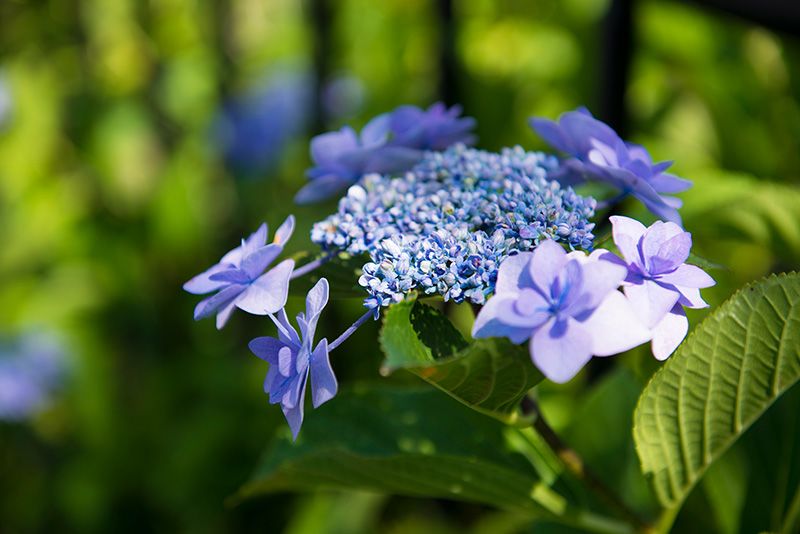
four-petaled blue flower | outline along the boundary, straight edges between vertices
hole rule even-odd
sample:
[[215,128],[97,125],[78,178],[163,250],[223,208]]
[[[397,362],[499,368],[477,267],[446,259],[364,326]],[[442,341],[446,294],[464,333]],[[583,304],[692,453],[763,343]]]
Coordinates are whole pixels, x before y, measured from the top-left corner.
[[412,167],[423,156],[420,151],[400,146],[388,146],[390,135],[390,114],[384,114],[373,119],[364,127],[359,136],[351,127],[345,127],[338,131],[325,133],[314,137],[311,142],[311,155],[315,166],[307,172],[310,182],[296,194],[295,203],[306,204],[323,200],[353,184],[366,174],[373,173],[391,173],[403,171]]
[[271,244],[266,244],[268,231],[265,223],[238,247],[225,254],[220,262],[184,284],[183,289],[194,294],[216,293],[200,302],[195,309],[193,317],[197,320],[216,314],[216,325],[219,330],[225,325],[235,307],[256,315],[265,315],[275,313],[285,305],[287,299],[289,282],[294,266],[294,260],[285,260],[268,271],[264,272],[280,254],[294,229],[295,219],[290,215],[278,229]]
[[270,364],[263,388],[269,395],[269,403],[274,404],[280,403],[295,440],[303,423],[305,391],[310,375],[314,409],[336,396],[338,384],[330,364],[327,339],[323,339],[313,348],[315,330],[321,312],[327,303],[329,290],[327,279],[321,278],[307,295],[305,314],[299,313],[296,320],[300,330],[299,334],[289,322],[285,310],[281,309],[277,316],[270,315],[278,330],[278,338],[268,337],[260,337],[250,341],[249,348],[254,354]]
[[506,337],[516,344],[530,339],[529,349],[533,362],[548,379],[559,383],[568,382],[593,356],[609,356],[623,352],[649,340],[651,334],[637,319],[629,302],[617,289],[626,275],[626,270],[619,265],[598,259],[605,251],[595,251],[590,257],[578,251],[567,254],[561,246],[551,240],[545,240],[532,252],[523,252],[505,259],[500,266],[494,295],[480,311],[473,327],[473,338]]
[[682,204],[679,198],[663,195],[682,192],[691,187],[691,182],[664,172],[673,163],[668,161],[654,164],[647,150],[641,146],[625,142],[607,125],[596,119],[584,107],[562,114],[557,122],[540,118],[532,118],[529,125],[551,146],[575,158],[565,162],[562,174],[553,177],[570,184],[583,177],[589,177],[609,184],[626,194],[630,194],[642,202],[650,211],[663,220],[681,224],[681,219],[677,210]]
[[470,146],[475,140],[475,136],[471,133],[475,126],[475,119],[470,117],[460,117],[462,110],[461,106],[454,106],[448,109],[444,103],[438,101],[425,110],[415,106],[407,105],[396,108],[390,115],[390,126],[392,137],[390,142],[392,145],[423,150],[443,150],[455,144],[460,143]]
[[627,217],[613,216],[609,218],[613,226],[613,239],[625,262],[609,253],[601,257],[626,266],[628,272],[623,285],[623,290],[636,311],[637,315],[652,332],[652,352],[657,359],[664,360],[670,356],[688,333],[688,321],[682,307],[703,308],[709,306],[701,297],[699,289],[714,286],[715,280],[697,266],[686,264],[692,245],[691,234],[682,230],[677,224],[659,221],[647,228],[637,221]]

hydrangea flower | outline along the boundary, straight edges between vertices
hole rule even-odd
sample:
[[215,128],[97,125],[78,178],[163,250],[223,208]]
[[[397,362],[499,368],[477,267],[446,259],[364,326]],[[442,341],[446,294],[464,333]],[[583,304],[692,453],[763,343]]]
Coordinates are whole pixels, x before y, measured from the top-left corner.
[[264,384],[264,391],[269,394],[269,403],[280,404],[295,440],[300,430],[304,416],[305,391],[310,377],[312,390],[312,398],[314,409],[336,396],[338,385],[329,360],[329,349],[327,339],[322,339],[314,348],[314,336],[319,317],[328,300],[329,289],[327,280],[322,277],[307,295],[305,313],[298,314],[297,323],[300,330],[299,334],[289,322],[284,309],[280,310],[277,315],[270,315],[278,330],[278,338],[268,337],[260,337],[250,341],[249,348],[254,354],[270,364]]
[[677,210],[683,204],[678,198],[666,195],[684,191],[692,186],[691,182],[665,172],[673,162],[654,163],[646,149],[641,146],[625,142],[608,126],[595,118],[584,107],[562,114],[556,122],[540,118],[531,118],[530,125],[545,141],[558,150],[576,158],[565,162],[564,170],[558,178],[573,182],[578,175],[587,176],[609,184],[641,201],[653,213],[664,220],[682,224]]
[[426,150],[443,150],[455,144],[460,143],[467,145],[474,143],[476,137],[471,133],[475,126],[475,118],[467,117],[460,117],[462,110],[461,106],[454,106],[448,109],[442,102],[437,102],[425,110],[415,106],[407,105],[396,108],[390,115],[390,127],[392,135],[391,144],[397,146]]
[[217,145],[221,149],[226,165],[243,176],[257,176],[273,167],[278,161],[284,149],[291,140],[302,133],[310,118],[309,112],[312,95],[310,77],[302,72],[280,70],[272,74],[268,81],[225,103],[214,122],[212,133]]
[[368,292],[367,306],[377,308],[403,299],[409,291],[419,290],[427,294],[437,293],[456,302],[467,300],[481,305],[492,292],[500,262],[515,251],[533,250],[542,239],[554,239],[576,248],[588,249],[592,245],[594,225],[588,221],[594,214],[595,200],[582,197],[547,177],[558,168],[557,158],[540,153],[526,152],[519,147],[504,150],[498,154],[456,145],[443,152],[428,152],[423,160],[409,172],[399,177],[367,175],[340,200],[338,212],[313,227],[311,239],[327,251],[341,250],[353,255],[369,254],[370,259],[364,266],[360,283]]
[[626,266],[628,272],[625,279],[623,290],[636,311],[637,315],[652,332],[652,351],[657,360],[664,360],[670,356],[688,333],[688,320],[682,308],[703,308],[709,306],[701,297],[699,289],[714,286],[715,280],[697,266],[686,264],[692,245],[691,234],[682,230],[677,224],[659,221],[647,228],[636,220],[620,216],[611,216],[610,220],[613,227],[613,239],[624,259],[624,263],[610,253],[602,257]]
[[460,117],[461,109],[458,105],[449,109],[439,102],[424,110],[414,106],[403,106],[374,118],[364,127],[359,136],[351,127],[344,127],[339,131],[322,134],[312,139],[311,153],[315,166],[307,172],[310,182],[300,190],[295,198],[296,203],[305,204],[323,200],[355,183],[365,175],[371,173],[386,174],[407,171],[423,157],[423,150],[442,150],[456,143],[470,143],[475,140],[471,132],[475,124],[474,118]]
[[523,252],[505,259],[500,266],[494,295],[479,312],[473,327],[473,338],[505,337],[518,344],[530,339],[529,347],[532,360],[547,378],[558,383],[568,382],[593,356],[608,356],[623,352],[649,340],[651,334],[637,319],[630,304],[622,294],[616,290],[626,275],[626,270],[619,265],[598,259],[604,251],[597,251],[588,257],[582,252],[567,253],[561,246],[551,240],[545,240],[532,252]]
[[66,370],[65,354],[62,348],[53,337],[30,334],[0,348],[0,420],[13,421],[21,421],[30,417],[47,406],[56,390],[61,386]]
[[183,289],[190,293],[197,294],[216,293],[202,301],[195,307],[194,318],[198,320],[216,314],[216,325],[219,330],[225,325],[235,307],[256,315],[265,315],[275,313],[285,305],[288,295],[289,282],[294,266],[294,260],[285,260],[266,272],[265,271],[280,254],[294,230],[295,220],[293,216],[289,216],[277,230],[272,243],[266,245],[268,230],[265,223],[238,247],[225,254],[217,264],[185,283]]
[[389,173],[403,171],[412,167],[422,157],[419,151],[400,146],[388,146],[390,134],[390,115],[384,114],[373,119],[364,127],[359,136],[351,127],[345,127],[338,131],[325,133],[314,137],[311,142],[311,155],[315,166],[306,173],[311,181],[296,194],[295,203],[306,204],[323,200],[355,183],[364,175],[370,173]]

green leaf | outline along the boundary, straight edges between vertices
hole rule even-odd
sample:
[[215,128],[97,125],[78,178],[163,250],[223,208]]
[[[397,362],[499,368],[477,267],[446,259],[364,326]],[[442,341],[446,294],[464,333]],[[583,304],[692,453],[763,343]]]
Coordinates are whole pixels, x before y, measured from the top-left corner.
[[685,194],[685,205],[681,211],[686,229],[691,228],[693,233],[707,241],[715,239],[729,239],[733,235],[769,248],[776,256],[792,261],[800,260],[800,188],[789,185],[760,180],[748,175],[719,171],[706,171],[693,174],[694,187]]
[[430,306],[414,300],[407,300],[389,307],[379,339],[385,356],[382,372],[387,375],[397,369],[406,369],[473,409],[509,424],[521,423],[518,407],[523,397],[543,379],[542,375],[533,365],[525,347],[517,346],[504,339],[481,339],[468,343],[445,316]]
[[800,379],[800,275],[792,273],[772,277],[744,288],[709,316],[679,349],[677,353],[656,373],[641,395],[634,417],[634,437],[644,473],[651,477],[657,495],[662,504],[675,513],[693,487],[711,465],[789,388]]
[[[366,298],[368,295],[364,288],[358,285],[358,279],[361,274],[361,269],[366,261],[363,257],[346,257],[338,256],[325,263],[313,271],[292,281],[290,285],[290,294],[297,296],[304,296],[322,276],[328,280],[330,287],[330,297],[335,298]],[[309,252],[301,252],[292,256],[298,268],[318,257]]]
[[554,481],[547,468],[541,473],[525,455],[537,454],[530,444],[532,430],[508,427],[464,408],[452,399],[432,389],[359,387],[342,393],[335,399],[309,414],[295,444],[286,430],[278,437],[261,461],[253,477],[233,498],[234,502],[261,494],[280,491],[365,490],[417,497],[444,498],[479,503],[579,527],[588,532],[631,532],[627,525],[575,507],[550,486]]
[[688,258],[686,262],[692,265],[697,266],[705,270],[723,270],[727,268],[723,265],[717,264],[694,253],[690,253]]
[[531,496],[541,477],[520,454],[514,453],[505,442],[503,425],[466,410],[436,390],[362,388],[340,394],[335,400],[309,414],[296,443],[292,444],[287,431],[274,445],[262,461],[253,480],[241,490],[240,496],[283,490],[348,489],[364,489],[421,497],[443,497],[483,503],[505,508],[541,511],[541,507]]

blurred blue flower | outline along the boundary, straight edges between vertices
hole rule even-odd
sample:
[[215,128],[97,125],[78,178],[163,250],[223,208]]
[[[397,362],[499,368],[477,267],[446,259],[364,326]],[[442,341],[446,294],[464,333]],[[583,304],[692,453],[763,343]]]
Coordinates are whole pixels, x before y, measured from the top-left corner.
[[257,356],[270,364],[264,384],[264,391],[269,394],[269,403],[280,404],[295,440],[300,430],[304,416],[305,391],[310,376],[311,381],[313,407],[317,408],[335,396],[338,389],[338,384],[330,363],[327,339],[322,339],[314,349],[314,336],[319,317],[328,300],[329,289],[327,280],[322,277],[307,295],[305,313],[297,314],[297,323],[300,330],[299,334],[290,323],[283,307],[276,315],[270,315],[278,330],[278,338],[268,337],[260,337],[252,340],[249,344],[250,350]]
[[598,259],[598,252],[588,257],[582,252],[566,253],[562,247],[552,240],[542,242],[533,252],[525,252],[506,258],[500,266],[495,295],[482,308],[475,321],[472,334],[475,338],[506,337],[516,344],[530,339],[529,347],[532,360],[547,378],[560,384],[571,379],[594,356],[608,356],[623,352],[649,340],[650,334],[647,328],[640,324],[630,304],[617,289],[626,275],[626,270],[619,265]]
[[271,76],[268,81],[225,103],[213,126],[214,139],[220,148],[227,166],[242,176],[254,177],[261,175],[275,166],[290,141],[303,134],[309,123],[313,88],[310,77],[302,72],[278,71]]
[[266,244],[268,230],[265,223],[238,247],[226,253],[218,263],[184,284],[183,289],[190,293],[197,294],[216,293],[200,302],[195,309],[193,317],[197,320],[216,314],[216,325],[219,330],[225,325],[235,307],[256,315],[265,315],[275,313],[285,305],[287,299],[289,282],[294,266],[294,260],[285,260],[265,273],[264,272],[281,253],[294,230],[295,221],[293,216],[289,216],[278,229],[271,244]]
[[540,118],[532,118],[529,125],[552,147],[573,157],[564,163],[562,172],[554,177],[565,183],[574,183],[588,177],[611,185],[626,194],[634,196],[659,218],[681,225],[681,219],[677,210],[683,204],[679,199],[665,194],[679,193],[691,187],[691,182],[664,172],[673,162],[662,162],[654,164],[647,150],[640,146],[623,141],[610,127],[595,118],[584,107],[562,114],[557,122]]
[[652,352],[657,359],[664,360],[670,356],[688,333],[688,320],[682,307],[704,308],[709,305],[702,299],[699,289],[714,286],[716,282],[699,267],[685,263],[689,256],[692,244],[691,234],[684,231],[675,223],[658,221],[648,228],[630,217],[611,216],[614,241],[625,261],[609,253],[604,258],[624,265],[628,271],[623,290],[646,326],[653,332]]
[[391,145],[424,150],[443,150],[455,144],[460,143],[467,145],[473,144],[476,138],[472,133],[476,123],[475,119],[471,117],[460,117],[462,110],[461,106],[454,106],[448,109],[442,102],[436,102],[426,110],[410,105],[400,106],[390,113],[390,129],[392,134]]
[[4,72],[0,71],[0,129],[4,128],[8,123],[12,114],[13,102],[13,98],[10,84]]
[[372,119],[358,135],[351,127],[345,127],[338,131],[325,133],[314,137],[311,142],[311,155],[315,166],[307,172],[310,182],[299,191],[295,198],[296,203],[305,204],[323,200],[355,183],[365,174],[376,173],[394,173],[409,169],[421,158],[421,152],[403,147],[388,145],[390,130],[390,116],[385,114]]
[[322,97],[322,101],[325,117],[331,118],[335,120],[348,119],[357,114],[363,106],[366,94],[364,85],[359,78],[344,72],[336,75],[331,80],[324,84]]
[[25,420],[47,407],[55,393],[62,384],[67,370],[65,355],[63,348],[56,338],[41,334],[28,334],[12,343],[0,347],[0,420],[15,421]]
[[471,132],[475,125],[474,118],[460,118],[461,109],[457,106],[448,109],[441,103],[436,103],[426,110],[413,106],[401,106],[390,112],[375,117],[364,127],[359,136],[351,127],[344,127],[339,131],[322,134],[311,140],[311,155],[315,166],[307,172],[310,182],[298,192],[295,201],[301,204],[312,203],[325,199],[355,183],[368,173],[389,174],[406,172],[424,157],[424,150],[441,150],[457,143],[469,143],[475,140]]

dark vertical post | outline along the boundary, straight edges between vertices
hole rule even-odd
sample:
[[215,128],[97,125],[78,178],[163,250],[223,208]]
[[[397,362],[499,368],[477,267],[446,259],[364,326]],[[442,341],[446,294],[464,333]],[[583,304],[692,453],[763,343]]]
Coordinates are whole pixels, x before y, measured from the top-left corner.
[[313,67],[314,98],[312,120],[312,128],[314,133],[321,133],[327,129],[327,119],[324,106],[324,88],[330,74],[330,59],[332,51],[332,6],[330,0],[308,0],[308,16],[312,35],[313,45],[312,57]]
[[439,40],[439,85],[438,90],[439,98],[449,105],[458,104],[459,98],[457,87],[457,61],[455,47],[456,34],[452,0],[434,0],[439,26],[438,36]]
[[[599,118],[611,126],[624,138],[627,133],[627,117],[625,105],[625,95],[629,73],[633,42],[633,0],[612,0],[602,25],[602,55],[600,65],[600,95]],[[596,382],[614,367],[611,358],[593,358],[588,369],[590,382]]]
[[231,82],[234,78],[235,68],[233,60],[231,56],[231,21],[230,6],[226,0],[214,0],[212,7],[214,16],[213,25],[213,32],[214,48],[218,62],[217,66],[219,70],[217,75],[218,87],[222,97],[226,99],[230,96]]
[[602,54],[601,63],[600,118],[612,126],[623,138],[626,134],[627,122],[625,107],[625,93],[629,74],[633,43],[633,0],[612,0],[609,10],[604,20],[602,31]]

